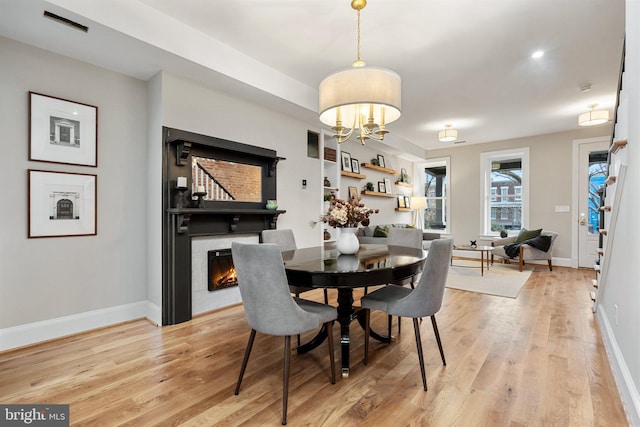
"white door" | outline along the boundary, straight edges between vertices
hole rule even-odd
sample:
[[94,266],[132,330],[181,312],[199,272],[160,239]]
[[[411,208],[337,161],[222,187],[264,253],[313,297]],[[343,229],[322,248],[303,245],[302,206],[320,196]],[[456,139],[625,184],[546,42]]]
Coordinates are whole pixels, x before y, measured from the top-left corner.
[[599,240],[599,229],[598,225],[600,200],[597,189],[603,184],[606,177],[607,150],[609,145],[607,141],[580,144],[579,149],[578,222],[578,266],[592,268],[598,258]]

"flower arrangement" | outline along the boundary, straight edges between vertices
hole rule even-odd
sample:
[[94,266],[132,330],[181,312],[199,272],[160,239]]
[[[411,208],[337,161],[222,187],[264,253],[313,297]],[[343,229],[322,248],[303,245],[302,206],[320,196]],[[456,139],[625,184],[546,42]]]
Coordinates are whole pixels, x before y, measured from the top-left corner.
[[312,226],[320,222],[326,223],[332,227],[356,227],[360,224],[367,227],[370,223],[369,216],[374,213],[378,213],[379,209],[375,209],[368,208],[362,203],[353,198],[346,200],[334,197],[330,201],[330,205],[326,213],[320,216],[319,220],[310,222]]

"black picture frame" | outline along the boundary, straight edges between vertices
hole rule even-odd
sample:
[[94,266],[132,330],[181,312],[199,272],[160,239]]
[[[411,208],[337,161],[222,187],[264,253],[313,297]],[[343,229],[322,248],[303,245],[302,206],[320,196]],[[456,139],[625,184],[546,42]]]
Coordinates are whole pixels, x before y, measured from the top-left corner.
[[386,167],[385,164],[384,156],[380,154],[378,154],[377,157],[379,166],[384,168]]
[[352,158],[351,160],[352,172],[358,174],[360,173],[359,163],[358,159],[356,159]]
[[405,199],[404,196],[397,196],[398,209],[399,208],[404,208],[406,207],[405,203]]
[[341,160],[342,170],[348,172],[352,172],[352,168],[351,157],[350,153],[342,151],[341,154]]
[[386,193],[386,189],[385,184],[383,181],[379,181],[378,184],[378,192],[382,193]]

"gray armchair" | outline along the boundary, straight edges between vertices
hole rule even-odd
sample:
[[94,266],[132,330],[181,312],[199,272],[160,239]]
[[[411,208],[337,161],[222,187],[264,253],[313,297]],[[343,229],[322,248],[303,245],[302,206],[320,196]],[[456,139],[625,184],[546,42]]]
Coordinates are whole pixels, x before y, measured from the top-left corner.
[[556,240],[558,236],[557,232],[543,230],[540,235],[545,236],[551,236],[550,245],[548,251],[543,251],[527,244],[520,245],[516,258],[511,258],[505,251],[505,245],[516,242],[517,236],[512,236],[496,240],[491,245],[495,247],[491,254],[491,261],[493,264],[494,256],[503,258],[508,262],[512,259],[518,259],[519,267],[519,271],[522,271],[524,266],[527,261],[538,260],[547,260],[550,271],[553,271],[552,266],[552,251]]
[[361,305],[365,312],[365,339],[364,362],[366,366],[368,359],[370,324],[370,310],[374,309],[384,311],[390,315],[413,318],[413,323],[424,391],[427,387],[423,354],[418,318],[430,316],[443,364],[446,365],[445,357],[436,322],[435,315],[441,308],[453,247],[453,239],[439,239],[432,242],[421,277],[415,289],[394,285],[389,285],[379,289],[361,298]]
[[232,242],[232,254],[245,313],[251,331],[234,394],[238,394],[254,341],[257,332],[284,337],[283,398],[282,424],[286,425],[288,394],[289,371],[291,350],[291,336],[314,330],[323,325],[327,329],[331,372],[331,383],[335,384],[335,370],[332,326],[337,317],[337,308],[326,305],[291,297],[289,290],[281,251],[276,244],[244,244]]

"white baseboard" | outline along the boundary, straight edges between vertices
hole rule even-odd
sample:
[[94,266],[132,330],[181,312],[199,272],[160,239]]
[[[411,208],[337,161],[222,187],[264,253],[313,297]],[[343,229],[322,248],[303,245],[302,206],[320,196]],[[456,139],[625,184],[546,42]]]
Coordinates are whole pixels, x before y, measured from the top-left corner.
[[640,426],[640,395],[616,340],[613,331],[606,315],[604,307],[598,303],[596,314],[597,320],[601,327],[603,342],[620,396],[629,422],[630,426]]
[[147,301],[133,303],[117,306],[51,319],[26,324],[8,328],[0,329],[0,351],[3,351],[40,342],[58,338],[140,318],[147,318],[158,325],[161,324],[160,307]]

